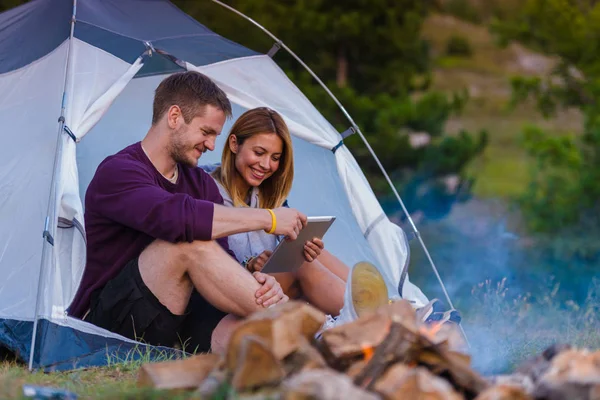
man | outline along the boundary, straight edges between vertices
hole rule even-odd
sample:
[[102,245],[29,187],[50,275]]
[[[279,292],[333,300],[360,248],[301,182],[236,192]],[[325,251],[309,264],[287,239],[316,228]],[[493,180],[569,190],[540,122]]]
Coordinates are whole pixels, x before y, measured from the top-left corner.
[[154,345],[177,346],[189,345],[192,350],[208,351],[212,331],[226,313],[244,317],[265,307],[288,300],[273,277],[260,273],[250,274],[230,256],[226,236],[236,233],[263,229],[295,239],[306,223],[306,217],[295,209],[283,208],[271,210],[222,207],[222,198],[213,180],[196,165],[204,151],[214,150],[216,138],[220,133],[227,117],[231,115],[231,105],[225,94],[208,77],[196,72],[185,72],[172,75],[161,82],[155,93],[152,124],[144,139],[105,159],[99,166],[87,190],[85,218],[87,239],[87,264],[79,289],[69,310],[70,314],[116,333]]

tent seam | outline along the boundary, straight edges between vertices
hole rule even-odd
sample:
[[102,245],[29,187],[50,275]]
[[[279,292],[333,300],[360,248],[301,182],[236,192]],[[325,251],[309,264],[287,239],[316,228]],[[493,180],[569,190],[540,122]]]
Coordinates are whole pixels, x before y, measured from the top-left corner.
[[166,37],[162,38],[158,38],[154,40],[145,39],[132,36],[117,32],[111,29],[97,25],[93,23],[83,20],[77,20],[78,23],[82,23],[113,34],[126,38],[141,42],[152,42],[161,40],[166,39],[174,39],[182,37],[205,36],[215,36],[219,37],[221,36],[215,33],[198,34],[194,34],[175,36]]

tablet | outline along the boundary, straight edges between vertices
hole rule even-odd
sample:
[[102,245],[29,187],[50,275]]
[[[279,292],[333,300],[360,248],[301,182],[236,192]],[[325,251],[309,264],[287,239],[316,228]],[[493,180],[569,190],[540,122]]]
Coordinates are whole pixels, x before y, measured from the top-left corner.
[[331,225],[336,219],[332,216],[321,216],[319,217],[308,217],[306,226],[300,232],[298,238],[292,241],[282,240],[273,252],[263,267],[262,272],[267,273],[290,272],[296,271],[302,264],[305,260],[304,255],[304,244],[316,237],[321,240]]

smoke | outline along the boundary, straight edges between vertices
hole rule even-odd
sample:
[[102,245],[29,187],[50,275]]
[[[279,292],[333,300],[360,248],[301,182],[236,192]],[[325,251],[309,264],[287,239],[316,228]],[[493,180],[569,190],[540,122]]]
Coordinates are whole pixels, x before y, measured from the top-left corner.
[[[554,343],[567,343],[581,347],[600,347],[600,340],[589,334],[597,330],[600,324],[596,316],[600,310],[596,295],[599,291],[593,278],[597,265],[584,266],[585,262],[574,263],[573,257],[563,257],[550,250],[562,243],[563,239],[558,233],[551,241],[542,241],[518,233],[520,221],[501,201],[484,201],[475,199],[463,204],[456,204],[448,216],[440,221],[421,221],[418,227],[444,282],[453,304],[462,313],[464,329],[471,344],[472,365],[480,372],[486,375],[508,373],[526,359],[537,354]],[[438,298],[446,302],[439,284],[418,243],[414,240],[411,246],[412,259],[409,272],[411,281],[420,287],[429,298]]]

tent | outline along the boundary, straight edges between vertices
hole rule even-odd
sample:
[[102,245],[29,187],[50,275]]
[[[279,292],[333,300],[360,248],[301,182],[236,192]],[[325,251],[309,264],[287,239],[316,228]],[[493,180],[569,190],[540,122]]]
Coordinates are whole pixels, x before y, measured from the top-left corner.
[[[349,265],[365,259],[376,264],[386,278],[390,296],[398,296],[398,285],[402,287],[402,296],[421,306],[428,300],[404,275],[409,250],[403,231],[386,217],[358,164],[343,143],[344,135],[335,130],[277,65],[270,54],[260,54],[217,35],[165,0],[35,0],[0,14],[0,123],[3,128],[0,150],[0,295],[0,345],[14,352],[34,368],[56,370],[106,364],[110,355],[124,355],[142,345],[66,315],[66,311],[76,291],[85,266],[86,254],[82,198],[98,164],[109,155],[142,138],[150,125],[153,91],[166,75],[183,70],[197,70],[211,77],[226,92],[234,105],[234,118],[250,107],[269,106],[283,115],[293,135],[297,167],[289,203],[310,215],[337,215],[337,220],[325,238],[327,248]],[[225,135],[221,135],[215,151],[202,156],[200,163],[217,163]]]

